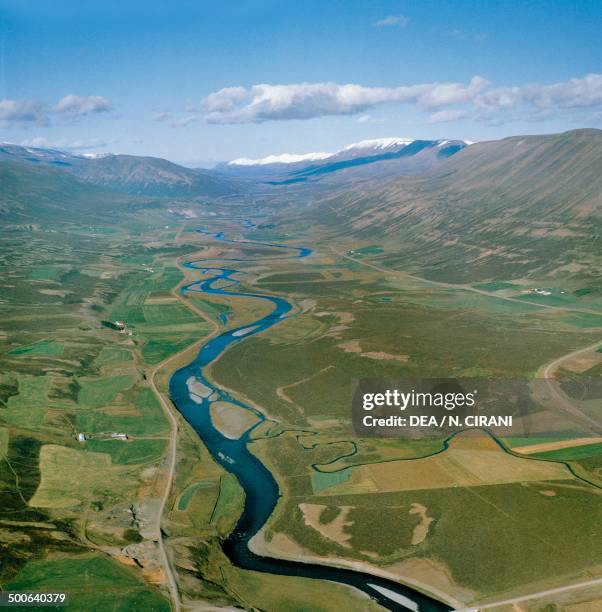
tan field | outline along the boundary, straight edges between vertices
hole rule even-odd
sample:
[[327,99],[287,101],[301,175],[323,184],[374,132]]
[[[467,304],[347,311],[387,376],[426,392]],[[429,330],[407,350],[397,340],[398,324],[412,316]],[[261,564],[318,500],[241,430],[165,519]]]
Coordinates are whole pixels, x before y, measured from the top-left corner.
[[322,493],[326,495],[379,491],[383,492],[501,484],[516,482],[571,479],[572,475],[563,465],[541,461],[520,459],[506,453],[489,437],[461,434],[452,441],[448,450],[435,456],[409,461],[392,461],[355,467],[349,481],[329,488]]

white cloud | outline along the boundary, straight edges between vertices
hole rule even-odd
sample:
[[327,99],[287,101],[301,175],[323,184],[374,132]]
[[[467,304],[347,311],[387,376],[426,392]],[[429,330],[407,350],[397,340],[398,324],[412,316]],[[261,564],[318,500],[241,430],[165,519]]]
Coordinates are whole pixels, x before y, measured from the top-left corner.
[[397,87],[368,87],[353,83],[341,84],[326,82],[279,85],[259,84],[248,87],[228,87],[212,93],[203,100],[206,122],[216,124],[258,123],[277,120],[308,119],[333,115],[358,115],[357,121],[362,124],[370,121],[370,110],[384,104],[411,104],[418,110],[431,112],[426,122],[433,123],[457,120],[472,116],[475,120],[489,122],[505,122],[520,119],[530,121],[541,120],[571,109],[602,108],[602,74],[592,74],[549,85],[534,84],[495,88],[481,76],[475,76],[467,83],[431,83],[404,85]]
[[197,120],[197,117],[193,116],[185,116],[187,117],[183,117],[173,120],[170,124],[170,126],[174,128],[183,127],[185,127],[189,125]]
[[306,119],[329,115],[340,115],[362,113],[375,106],[388,103],[413,103],[422,108],[429,109],[472,100],[488,83],[482,77],[474,76],[468,84],[458,83],[438,83],[403,86],[394,88],[378,87],[367,87],[356,84],[316,83],[306,83],[283,85],[260,84],[249,87],[231,87],[222,89],[207,96],[203,101],[206,122],[219,124],[256,123],[273,120]]
[[435,123],[450,122],[459,120],[468,117],[468,112],[464,110],[460,109],[448,109],[433,113],[428,117],[427,122],[432,124]]
[[[152,120],[158,122],[169,122],[169,126],[173,128],[184,127],[198,120],[198,116],[194,114],[182,117],[175,117],[170,111],[157,111],[152,116]],[[198,112],[198,109],[191,109],[186,112],[194,113],[192,112]]]
[[102,96],[80,96],[69,94],[60,99],[52,109],[54,113],[73,118],[95,113],[107,112],[111,110],[112,106],[109,100]]
[[573,78],[567,81],[548,85],[534,84],[510,87],[491,89],[475,97],[475,103],[478,107],[486,109],[509,109],[524,105],[529,105],[538,109],[545,109],[552,110],[557,109],[584,108],[602,105],[602,75],[591,73],[582,78]]
[[409,23],[409,19],[405,16],[401,15],[390,15],[378,21],[374,25],[378,27],[392,27],[390,26],[405,27]]
[[85,140],[74,140],[60,139],[52,141],[44,137],[35,137],[30,139],[22,140],[19,144],[25,147],[55,149],[70,151],[85,151],[93,149],[98,149],[105,148],[110,144],[114,144],[117,140],[106,141],[98,138],[94,138]]
[[0,121],[4,121],[9,123],[30,122],[42,122],[45,118],[43,109],[43,105],[37,102],[28,100],[15,100],[5,99],[0,101]]
[[171,112],[165,111],[160,111],[153,113],[152,118],[153,121],[159,122],[163,122],[171,120],[172,116]]

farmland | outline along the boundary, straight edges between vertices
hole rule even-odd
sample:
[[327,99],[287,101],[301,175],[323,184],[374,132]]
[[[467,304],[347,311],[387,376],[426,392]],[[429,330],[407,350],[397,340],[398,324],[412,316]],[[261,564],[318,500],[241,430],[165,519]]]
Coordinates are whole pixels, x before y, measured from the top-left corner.
[[[311,239],[317,251],[301,263],[272,249],[221,244],[188,232],[166,232],[158,227],[134,234],[66,232],[67,251],[58,251],[37,235],[26,253],[15,239],[3,309],[0,450],[12,467],[3,474],[3,503],[10,514],[11,562],[4,569],[3,584],[41,584],[40,563],[57,568],[87,609],[86,579],[73,575],[69,564],[89,559],[90,577],[108,563],[126,593],[161,611],[167,603],[163,570],[157,545],[157,512],[165,487],[170,425],[149,380],[156,368],[156,387],[165,393],[171,371],[191,361],[201,341],[220,329],[242,327],[269,313],[270,305],[262,300],[178,292],[179,285],[208,277],[206,272],[177,267],[179,258],[236,259],[238,291],[285,296],[294,306],[289,317],[268,331],[232,346],[207,370],[211,380],[268,417],[253,433],[250,447],[276,477],[282,497],[256,544],[265,554],[355,564],[370,571],[381,571],[449,600],[466,603],[503,594],[542,589],[565,578],[578,579],[601,562],[591,509],[597,507],[601,464],[598,443],[526,453],[514,452],[534,440],[462,435],[448,443],[438,437],[410,440],[356,438],[351,427],[350,400],[354,379],[441,376],[516,378],[538,375],[543,364],[595,341],[602,326],[590,293],[549,301],[522,293],[525,281],[480,283],[456,288],[372,267],[384,253],[371,242],[364,250],[299,232],[288,237],[300,244]],[[213,461],[192,430],[181,420],[177,434],[176,469],[162,524],[182,597],[225,605],[248,605],[274,610],[314,602],[309,581],[240,570],[230,564],[220,547],[239,517],[245,496],[236,479]],[[233,439],[257,422],[255,415],[225,401],[212,406],[213,425]],[[535,440],[541,445],[588,437],[586,428],[567,414],[541,420],[546,426]],[[319,592],[356,610],[373,605],[343,586],[322,584]],[[597,362],[590,355],[562,365],[575,381],[596,372]],[[221,220],[215,228],[240,235],[239,224]],[[529,570],[516,574],[518,549]],[[313,609],[333,609],[315,601]],[[49,263],[37,265],[36,252]],[[555,525],[570,525],[559,534]]]
[[[293,260],[270,260],[269,272],[260,260],[243,263],[245,289],[283,295],[295,301],[300,312],[282,325],[230,348],[210,369],[212,379],[263,411],[279,425],[256,430],[251,448],[275,474],[284,495],[256,546],[264,553],[291,558],[352,560],[452,596],[465,603],[503,593],[537,590],[568,576],[587,578],[589,569],[600,564],[602,550],[594,543],[597,518],[590,511],[599,504],[599,490],[595,485],[600,453],[595,444],[521,457],[487,436],[459,436],[443,451],[443,440],[367,440],[354,438],[350,420],[351,393],[355,379],[439,376],[520,378],[536,376],[542,364],[594,341],[602,329],[601,316],[586,311],[593,305],[574,294],[551,301],[521,293],[526,282],[496,282],[456,288],[374,268],[370,262],[382,252],[370,247],[352,262],[339,254],[350,252],[329,241],[321,249],[317,240],[317,252],[301,266]],[[548,422],[535,440],[564,440],[583,435],[587,428],[567,414]],[[516,574],[517,553],[530,571]],[[560,536],[555,526],[569,522],[572,526]],[[529,444],[529,439],[518,438],[513,444]]]

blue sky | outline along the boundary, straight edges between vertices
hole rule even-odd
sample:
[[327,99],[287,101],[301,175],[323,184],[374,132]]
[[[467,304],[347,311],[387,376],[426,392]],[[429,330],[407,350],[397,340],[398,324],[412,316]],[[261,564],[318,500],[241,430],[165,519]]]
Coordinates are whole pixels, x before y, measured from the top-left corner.
[[5,141],[81,151],[108,151],[155,155],[190,164],[287,152],[330,151],[361,139],[383,137],[490,139],[513,134],[554,132],[579,127],[602,127],[602,55],[599,42],[602,23],[602,3],[581,1],[437,1],[319,1],[121,2],[0,1],[0,138]]

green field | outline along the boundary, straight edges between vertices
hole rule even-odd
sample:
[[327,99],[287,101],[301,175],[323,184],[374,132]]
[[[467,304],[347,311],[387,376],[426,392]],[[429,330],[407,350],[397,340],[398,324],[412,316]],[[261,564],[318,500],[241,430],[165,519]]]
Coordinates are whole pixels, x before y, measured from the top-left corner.
[[15,348],[8,351],[8,355],[19,355],[36,356],[40,355],[45,356],[55,356],[60,355],[63,351],[64,345],[51,339],[43,339],[35,342],[31,344]]
[[221,532],[226,532],[233,526],[234,522],[237,518],[235,514],[240,506],[243,496],[242,490],[235,477],[230,474],[224,474],[220,479],[220,483],[219,496],[211,517],[211,522],[216,524]]
[[141,609],[157,612],[167,612],[171,609],[168,603],[159,592],[153,589],[131,572],[101,556],[95,555],[77,556],[29,562],[17,576],[3,586],[3,590],[52,592],[61,591],[69,593],[69,606],[78,610],[93,612],[100,609],[112,612],[128,612]]
[[95,379],[80,379],[79,382],[81,386],[78,396],[78,403],[93,408],[101,407],[109,404],[116,398],[118,394],[130,388],[135,383],[136,377],[129,375],[105,377]]
[[116,363],[131,362],[133,359],[131,350],[118,347],[103,347],[99,355],[95,360],[95,364],[100,365],[98,366],[111,365]]
[[210,488],[214,487],[214,482],[198,482],[200,483],[195,483],[187,487],[182,493],[179,499],[178,504],[178,510],[182,511],[186,510],[191,500],[196,492],[201,489]]
[[534,457],[552,460],[569,461],[583,459],[598,456],[602,456],[602,443],[594,443],[585,445],[577,446],[570,448],[560,449],[532,454]]

